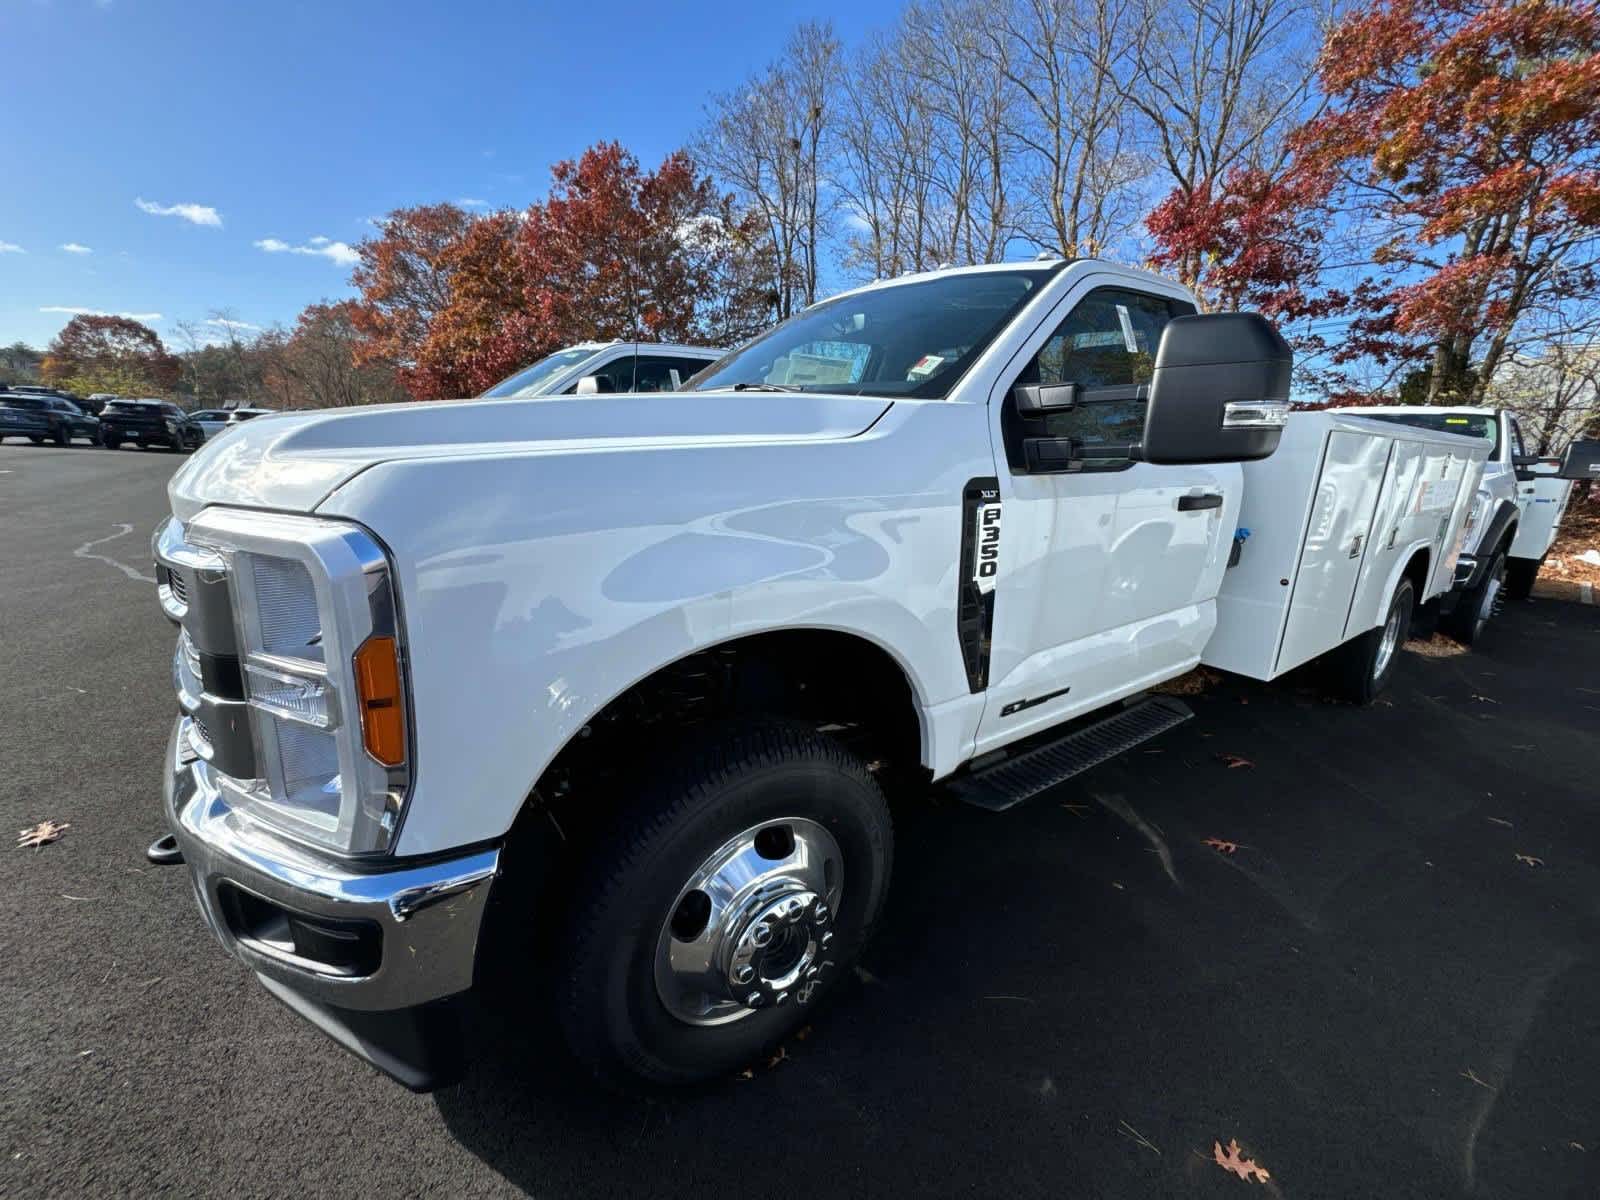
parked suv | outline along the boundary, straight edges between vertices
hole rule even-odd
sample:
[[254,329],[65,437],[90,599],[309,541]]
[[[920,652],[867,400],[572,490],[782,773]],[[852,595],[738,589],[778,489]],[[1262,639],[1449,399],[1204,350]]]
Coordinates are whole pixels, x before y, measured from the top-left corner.
[[12,402],[23,398],[0,392],[0,441],[7,437],[20,436],[27,437],[36,442],[40,442],[50,435],[50,427],[45,415],[35,407]]
[[97,445],[100,439],[98,419],[85,413],[71,400],[52,393],[33,391],[0,394],[0,403],[14,410],[32,412],[43,419],[43,429],[26,434],[34,444],[42,444],[48,440],[62,447],[68,446],[73,439],[85,440]]
[[198,448],[206,440],[202,426],[174,404],[152,399],[119,399],[107,402],[100,419],[102,444],[111,449],[116,449],[125,442],[145,448],[156,445],[175,450]]
[[680,390],[690,378],[723,356],[721,349],[683,345],[624,342],[596,343],[581,343],[556,352],[523,369],[485,392],[481,398],[525,398],[550,395],[649,392],[670,392]]

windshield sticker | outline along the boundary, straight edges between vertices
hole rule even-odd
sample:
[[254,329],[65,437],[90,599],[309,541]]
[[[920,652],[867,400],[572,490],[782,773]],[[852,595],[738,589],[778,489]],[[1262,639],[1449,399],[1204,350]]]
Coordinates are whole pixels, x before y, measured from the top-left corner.
[[1129,354],[1135,354],[1139,352],[1135,334],[1128,308],[1118,303],[1116,307],[1125,348]]
[[935,372],[945,360],[943,356],[935,355],[925,355],[912,365],[907,374],[907,380],[912,381],[920,381],[927,378]]

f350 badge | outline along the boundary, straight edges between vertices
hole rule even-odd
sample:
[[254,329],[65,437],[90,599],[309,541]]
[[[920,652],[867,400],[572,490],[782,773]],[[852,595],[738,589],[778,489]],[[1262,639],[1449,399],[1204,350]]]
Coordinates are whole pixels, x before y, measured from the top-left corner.
[[1001,524],[1001,504],[998,498],[998,492],[985,490],[982,494],[976,513],[976,552],[974,556],[974,582],[981,593],[986,593],[994,591],[998,571]]

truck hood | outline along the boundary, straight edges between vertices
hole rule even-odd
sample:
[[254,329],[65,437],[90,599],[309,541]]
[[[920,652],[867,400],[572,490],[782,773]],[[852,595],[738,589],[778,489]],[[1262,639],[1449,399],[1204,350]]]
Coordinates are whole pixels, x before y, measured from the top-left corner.
[[186,520],[210,503],[305,512],[313,510],[333,491],[364,469],[387,461],[433,457],[530,454],[599,449],[643,449],[720,443],[824,441],[852,437],[871,427],[891,405],[882,398],[794,393],[708,392],[413,403],[260,417],[235,427],[198,451],[170,480],[169,494],[175,514]]

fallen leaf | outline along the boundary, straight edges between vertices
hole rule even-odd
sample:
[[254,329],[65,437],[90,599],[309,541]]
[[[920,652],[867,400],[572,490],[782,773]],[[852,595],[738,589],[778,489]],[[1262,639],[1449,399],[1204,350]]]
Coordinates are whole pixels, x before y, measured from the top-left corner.
[[1518,853],[1514,855],[1516,860],[1530,867],[1540,867],[1544,865],[1544,859],[1535,856]]
[[1233,855],[1239,848],[1239,844],[1214,837],[1209,837],[1202,840],[1204,844],[1223,854]]
[[735,1077],[740,1081],[749,1081],[754,1079],[754,1073],[752,1068],[746,1068]]
[[1231,1139],[1226,1154],[1218,1142],[1214,1142],[1214,1159],[1219,1166],[1244,1180],[1267,1184],[1271,1177],[1268,1171],[1251,1160],[1242,1156],[1241,1149],[1236,1139]]
[[65,830],[70,828],[70,823],[59,823],[46,819],[30,829],[20,830],[16,848],[32,847],[37,849],[62,837]]
[[1225,764],[1228,769],[1253,768],[1255,764],[1251,760],[1232,753],[1220,753],[1215,756],[1217,760]]
[[794,1036],[797,1041],[804,1041],[812,1034],[812,1026],[806,1025],[797,1030]]
[[767,1060],[766,1067],[769,1071],[777,1068],[782,1062],[787,1061],[787,1056],[785,1048],[780,1046],[774,1055]]

